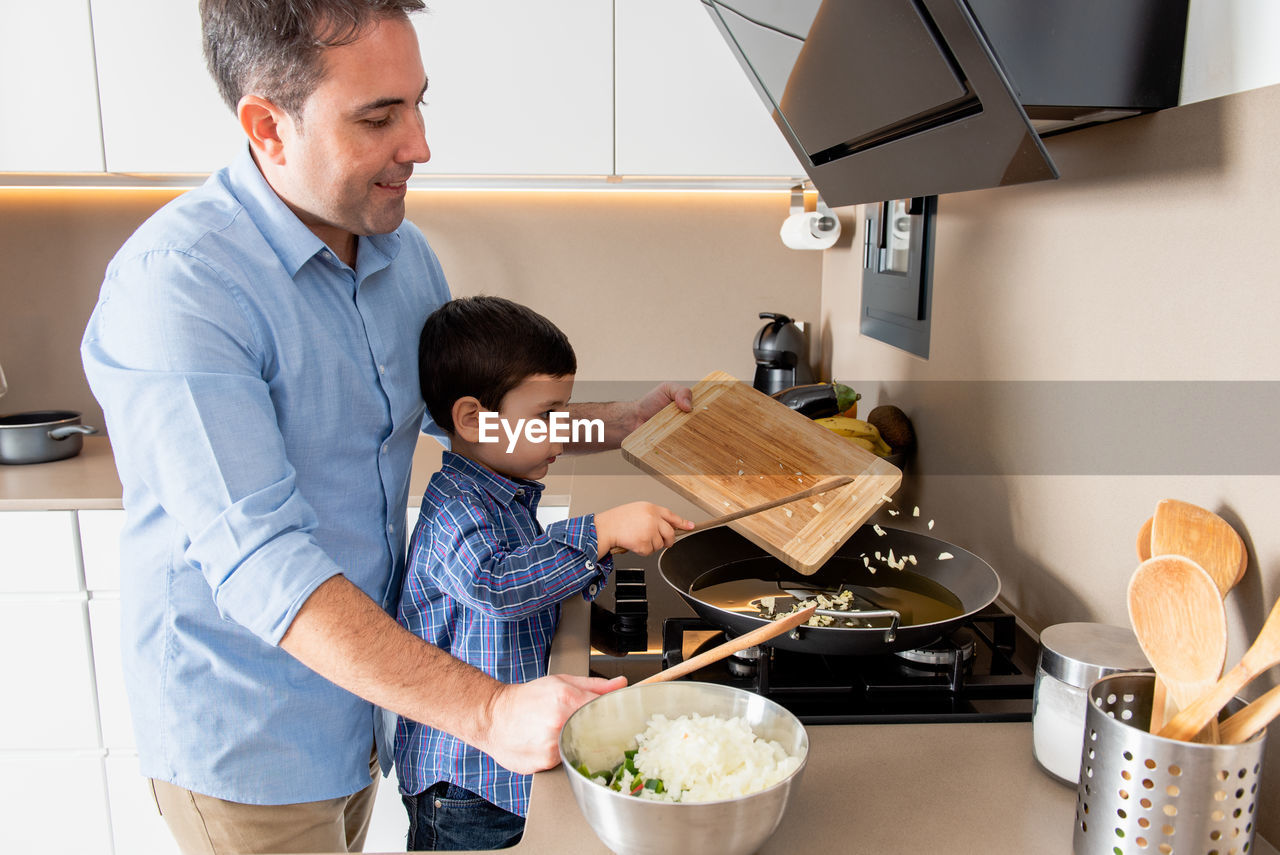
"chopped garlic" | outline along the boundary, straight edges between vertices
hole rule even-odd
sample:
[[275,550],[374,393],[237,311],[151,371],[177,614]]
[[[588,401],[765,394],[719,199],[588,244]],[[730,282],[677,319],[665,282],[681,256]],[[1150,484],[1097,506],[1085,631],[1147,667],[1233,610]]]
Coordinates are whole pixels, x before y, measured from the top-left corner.
[[891,548],[888,555],[887,563],[894,567],[896,561],[893,549]]
[[814,511],[822,512],[824,509],[824,505],[820,503],[813,503],[812,507],[816,510]]
[[951,559],[955,556],[948,552],[942,552],[939,556],[939,560],[946,560]]
[[934,526],[934,520],[930,519],[927,524],[927,528],[931,531]]
[[892,498],[886,494],[882,494],[880,498],[880,502],[893,502]]
[[920,515],[919,511],[920,511],[919,507],[915,506],[913,510],[913,517],[919,517]]
[[724,501],[723,503],[725,507],[729,507],[731,506],[729,501]]
[[739,469],[737,473],[738,476],[741,476],[745,474],[744,470],[743,469]]
[[793,515],[793,511],[790,509],[784,509],[784,512],[787,518],[791,518]]
[[887,533],[877,524],[873,525],[873,529],[878,536],[883,536]]
[[897,511],[889,508],[888,513],[891,516],[895,516],[895,517],[900,513]]
[[906,556],[912,565],[916,565],[918,564],[915,554]]
[[883,560],[880,552],[876,551],[874,554],[877,561],[878,560]]
[[864,567],[870,568],[870,559],[868,558],[864,555],[863,558],[864,563]]
[[775,604],[775,597],[771,596],[767,596],[765,597],[761,597],[759,601],[766,611],[771,612],[774,610]]

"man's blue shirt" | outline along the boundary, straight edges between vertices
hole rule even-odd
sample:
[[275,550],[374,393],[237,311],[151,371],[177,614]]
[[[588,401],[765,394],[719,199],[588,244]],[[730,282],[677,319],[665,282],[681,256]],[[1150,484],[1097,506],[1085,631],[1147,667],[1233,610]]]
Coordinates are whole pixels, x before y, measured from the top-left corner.
[[126,681],[143,774],[216,797],[253,804],[297,803],[349,795],[369,785],[369,753],[380,711],[305,667],[277,646],[304,601],[322,582],[340,573],[394,615],[402,579],[405,514],[412,456],[425,415],[418,384],[417,343],[424,317],[450,297],[441,267],[419,230],[407,221],[391,234],[360,237],[354,271],[343,263],[291,212],[265,181],[246,149],[231,165],[158,211],[128,240],[111,262],[81,346],[85,372],[104,412],[124,492],[126,523],[122,538],[122,641]]

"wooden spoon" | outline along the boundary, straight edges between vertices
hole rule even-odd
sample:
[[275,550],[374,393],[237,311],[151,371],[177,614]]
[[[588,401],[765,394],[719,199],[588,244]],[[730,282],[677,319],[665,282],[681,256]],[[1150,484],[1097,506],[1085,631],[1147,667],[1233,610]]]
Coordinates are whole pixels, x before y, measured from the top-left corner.
[[1222,744],[1233,744],[1246,742],[1267,725],[1280,713],[1280,685],[1273,688],[1221,723],[1220,731]]
[[1175,716],[1158,735],[1169,738],[1187,740],[1217,716],[1222,707],[1256,676],[1280,661],[1280,601],[1271,611],[1260,633],[1237,665],[1232,669],[1207,692],[1196,699]]
[[636,685],[668,681],[676,679],[746,648],[761,644],[806,622],[812,617],[817,608],[815,603],[799,611],[767,624],[715,647],[639,681]]
[[[1223,598],[1240,580],[1247,566],[1247,552],[1240,537],[1228,523],[1216,514],[1192,504],[1171,499],[1160,501],[1153,517],[1148,519],[1139,533],[1137,544],[1140,559],[1145,560],[1142,554],[1145,546],[1149,555],[1182,555],[1201,565],[1213,579]],[[1150,728],[1152,733],[1158,733],[1175,710],[1170,710],[1163,680],[1156,679]]]
[[[1213,686],[1222,672],[1227,650],[1227,633],[1225,609],[1219,590],[1207,572],[1192,560],[1178,555],[1154,556],[1139,565],[1130,581],[1128,592],[1128,611],[1139,644],[1175,703],[1184,708]],[[1189,736],[1194,736],[1210,721],[1207,717]],[[1217,732],[1211,731],[1209,738],[1216,740]]]
[[1157,505],[1151,532],[1151,552],[1152,556],[1169,555],[1183,555],[1201,565],[1211,576],[1223,596],[1239,581],[1247,565],[1247,554],[1242,539],[1228,523],[1216,514],[1192,504],[1173,499],[1164,499]]

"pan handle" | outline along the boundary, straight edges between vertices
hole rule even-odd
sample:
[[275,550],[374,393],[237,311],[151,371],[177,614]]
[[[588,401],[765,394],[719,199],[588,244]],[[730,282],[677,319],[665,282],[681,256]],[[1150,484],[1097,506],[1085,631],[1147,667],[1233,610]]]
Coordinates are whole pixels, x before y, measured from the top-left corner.
[[79,425],[69,425],[51,429],[47,433],[51,439],[60,441],[77,434],[82,435],[93,435],[99,432],[95,426]]

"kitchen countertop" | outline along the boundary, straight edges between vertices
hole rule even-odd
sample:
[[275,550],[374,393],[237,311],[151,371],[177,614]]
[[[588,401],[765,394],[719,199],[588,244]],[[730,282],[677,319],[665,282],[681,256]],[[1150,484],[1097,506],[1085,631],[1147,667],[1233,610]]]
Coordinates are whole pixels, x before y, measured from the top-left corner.
[[[68,459],[46,463],[22,465],[0,465],[0,511],[29,510],[89,510],[122,508],[122,487],[116,471],[109,441],[106,437],[85,437],[81,454]],[[415,507],[419,504],[429,477],[439,469],[442,447],[433,437],[422,435],[415,450],[410,486],[410,503]],[[573,468],[573,458],[561,458],[544,481],[546,485],[541,505],[568,505]]]
[[[1051,779],[1032,759],[1030,723],[950,724],[810,726],[810,760],[779,828],[760,851],[761,855],[802,851],[899,853],[982,852],[986,855],[1070,855],[1076,791]],[[0,466],[0,510],[65,510],[121,508],[121,490],[107,438],[88,437],[81,454],[68,460],[25,466]],[[521,855],[606,855],[607,851],[588,826],[574,802],[564,768],[536,774],[526,834],[513,851]],[[552,673],[587,674],[589,667],[589,605],[580,599],[566,602],[549,661]],[[440,445],[426,436],[415,453],[411,495],[416,503],[428,478],[439,466]],[[548,478],[544,504],[566,504],[572,488],[573,458],[565,458]],[[1259,837],[1250,853],[1280,855]]]

